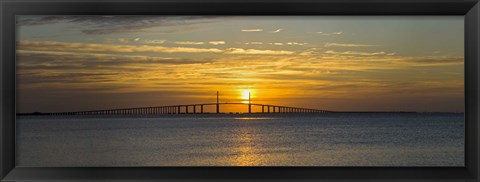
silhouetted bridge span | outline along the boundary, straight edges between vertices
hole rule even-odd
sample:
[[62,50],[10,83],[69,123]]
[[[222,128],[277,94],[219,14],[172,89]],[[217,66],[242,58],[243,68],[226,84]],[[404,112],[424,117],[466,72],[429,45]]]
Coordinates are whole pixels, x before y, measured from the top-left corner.
[[252,113],[252,106],[261,107],[261,111],[255,112],[253,113],[321,113],[334,112],[332,111],[323,110],[308,108],[294,107],[275,105],[260,104],[246,103],[205,103],[201,104],[176,105],[164,106],[151,107],[129,108],[116,109],[102,110],[96,110],[86,111],[70,112],[44,113],[42,114],[49,115],[148,115],[171,114],[205,114],[211,112],[204,112],[204,106],[216,106],[215,113],[220,113],[220,105],[248,105],[248,113]]

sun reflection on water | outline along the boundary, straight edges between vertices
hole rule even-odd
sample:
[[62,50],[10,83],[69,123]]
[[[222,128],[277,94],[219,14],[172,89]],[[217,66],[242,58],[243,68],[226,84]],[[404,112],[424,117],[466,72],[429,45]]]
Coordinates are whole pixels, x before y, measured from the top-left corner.
[[235,156],[232,162],[234,166],[256,166],[260,165],[262,158],[261,153],[260,155],[260,150],[257,139],[255,136],[255,129],[250,126],[244,126],[237,132],[235,138],[237,139],[235,142],[237,146],[233,148]]

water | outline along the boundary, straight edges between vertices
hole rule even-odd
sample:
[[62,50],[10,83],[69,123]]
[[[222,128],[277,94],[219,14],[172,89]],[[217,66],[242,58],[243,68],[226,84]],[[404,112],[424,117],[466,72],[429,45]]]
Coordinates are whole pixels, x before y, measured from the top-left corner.
[[371,113],[336,113],[334,114],[320,114],[298,115],[294,114],[246,115],[217,115],[213,114],[201,115],[140,117],[72,116],[18,116],[17,121],[17,165],[22,166],[464,166],[464,118],[462,114]]

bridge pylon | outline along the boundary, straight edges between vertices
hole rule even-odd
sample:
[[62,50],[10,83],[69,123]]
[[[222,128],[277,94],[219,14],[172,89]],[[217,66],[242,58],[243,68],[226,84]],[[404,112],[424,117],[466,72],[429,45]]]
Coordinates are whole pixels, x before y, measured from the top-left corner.
[[220,113],[219,97],[219,93],[217,90],[217,97],[216,102],[217,100],[216,105],[216,112],[217,114]]
[[248,113],[251,113],[251,92],[249,92],[249,96],[248,107]]

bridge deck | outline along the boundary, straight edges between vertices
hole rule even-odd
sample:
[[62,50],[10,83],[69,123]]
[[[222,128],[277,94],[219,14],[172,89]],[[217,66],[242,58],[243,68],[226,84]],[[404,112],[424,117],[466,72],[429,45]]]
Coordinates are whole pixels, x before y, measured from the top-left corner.
[[230,102],[226,102],[220,103],[208,103],[190,104],[174,105],[162,106],[148,107],[126,108],[103,110],[97,110],[83,111],[69,112],[47,113],[43,114],[50,115],[145,115],[168,114],[205,114],[204,110],[204,106],[216,106],[216,113],[220,113],[220,105],[248,105],[248,113],[252,113],[251,108],[253,106],[261,107],[261,112],[255,112],[258,113],[320,113],[333,112],[331,111],[308,108],[295,107],[275,105],[266,104],[250,103]]

